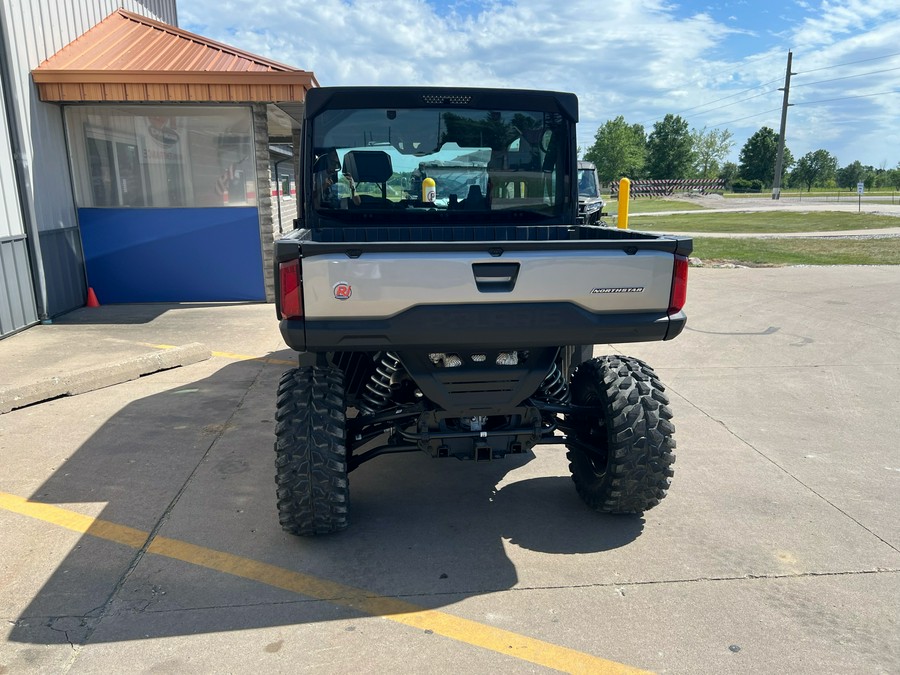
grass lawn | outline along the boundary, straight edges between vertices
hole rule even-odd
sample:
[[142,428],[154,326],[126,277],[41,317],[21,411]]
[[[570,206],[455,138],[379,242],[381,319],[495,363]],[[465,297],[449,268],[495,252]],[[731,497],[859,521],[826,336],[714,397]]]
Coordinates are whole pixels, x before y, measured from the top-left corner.
[[694,250],[691,255],[700,259],[705,263],[720,261],[751,265],[900,265],[900,237],[876,239],[767,239],[741,238],[711,238],[699,237],[694,239]]
[[[900,228],[900,217],[848,212],[758,212],[708,213],[696,212],[703,207],[687,202],[658,199],[643,199],[631,201],[629,226],[637,230],[672,232],[763,234],[817,232],[834,232],[883,228]],[[692,255],[707,264],[725,262],[753,266],[803,265],[900,265],[900,237],[873,239],[821,239],[799,238],[770,239],[748,238],[717,238],[700,236],[694,238],[694,251]],[[683,214],[640,217],[641,214],[677,210],[691,211]],[[613,199],[605,209],[612,214],[616,213],[617,203]],[[611,217],[606,220],[611,226],[616,221]]]
[[671,215],[629,219],[629,227],[640,230],[678,232],[766,233],[835,231],[895,227],[900,227],[900,217],[879,215],[837,212],[737,212],[727,213]]

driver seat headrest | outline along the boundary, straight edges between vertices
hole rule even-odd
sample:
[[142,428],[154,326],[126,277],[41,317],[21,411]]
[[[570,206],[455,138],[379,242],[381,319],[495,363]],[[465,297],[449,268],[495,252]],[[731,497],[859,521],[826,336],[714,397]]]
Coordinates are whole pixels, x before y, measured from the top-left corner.
[[391,158],[385,151],[350,151],[345,154],[343,161],[343,173],[349,175],[356,182],[385,183],[393,174]]

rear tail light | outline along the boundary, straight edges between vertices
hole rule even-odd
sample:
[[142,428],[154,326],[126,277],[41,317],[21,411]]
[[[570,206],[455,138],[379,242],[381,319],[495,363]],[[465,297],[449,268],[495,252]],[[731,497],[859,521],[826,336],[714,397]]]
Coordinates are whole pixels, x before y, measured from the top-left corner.
[[670,316],[681,311],[685,304],[686,300],[688,273],[688,259],[686,256],[676,255],[673,272],[672,288],[669,307],[667,313]]
[[279,263],[279,273],[280,293],[279,302],[282,319],[303,318],[303,304],[300,259]]

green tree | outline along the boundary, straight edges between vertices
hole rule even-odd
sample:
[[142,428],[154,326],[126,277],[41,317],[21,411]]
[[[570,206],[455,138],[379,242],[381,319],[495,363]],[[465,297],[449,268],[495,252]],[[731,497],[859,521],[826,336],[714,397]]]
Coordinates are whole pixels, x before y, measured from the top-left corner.
[[584,154],[585,160],[593,162],[597,168],[598,178],[603,182],[615,181],[622,177],[637,178],[642,175],[646,156],[646,139],[643,126],[639,124],[628,125],[622,115],[613,120],[609,120],[597,130],[594,144]]
[[892,189],[900,190],[900,163],[898,163],[897,167],[894,168],[885,172],[887,176],[885,181],[885,185],[894,188]]
[[858,182],[865,181],[867,169],[857,160],[839,169],[836,174],[837,187],[855,188]]
[[717,177],[724,180],[726,190],[731,190],[734,180],[739,177],[739,172],[738,165],[733,162],[726,162],[722,167]]
[[804,155],[798,160],[791,174],[792,182],[799,185],[806,185],[808,193],[812,186],[826,186],[835,176],[837,169],[837,159],[824,149],[819,149]]
[[662,121],[656,122],[647,142],[647,172],[650,178],[659,179],[674,179],[689,177],[694,162],[693,145],[692,137],[687,122],[679,116],[667,114]]
[[[739,155],[739,168],[741,177],[748,180],[759,180],[769,187],[773,184],[778,140],[779,136],[770,127],[763,127],[751,136],[742,148]],[[783,157],[783,176],[794,163],[793,156],[785,145]]]
[[881,164],[877,168],[873,168],[871,179],[873,188],[881,188],[888,185],[888,171],[886,167],[887,163],[886,160],[882,160]]
[[693,147],[694,161],[694,175],[700,178],[715,178],[720,173],[719,168],[721,163],[731,150],[734,144],[732,132],[726,129],[715,129],[707,130],[705,126],[702,130],[693,130],[691,134]]

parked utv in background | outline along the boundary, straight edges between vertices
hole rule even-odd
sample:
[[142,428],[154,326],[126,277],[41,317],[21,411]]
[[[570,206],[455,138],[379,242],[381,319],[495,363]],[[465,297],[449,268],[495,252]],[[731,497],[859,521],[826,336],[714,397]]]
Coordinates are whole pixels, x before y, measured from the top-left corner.
[[298,536],[328,533],[347,527],[350,511],[349,473],[367,461],[387,453],[424,452],[433,457],[489,462],[547,444],[565,444],[576,491],[592,509],[612,513],[640,513],[655,506],[666,494],[673,473],[674,427],[665,388],[647,363],[622,355],[592,357],[593,345],[674,339],[683,329],[690,239],[579,224],[575,132],[578,99],[570,93],[513,90],[422,88],[318,88],[308,92],[303,126],[301,208],[296,230],[275,243],[277,313],[285,342],[299,353],[298,366],[283,374],[278,390],[275,434],[277,503],[282,528]]
[[605,225],[601,218],[607,214],[602,211],[605,203],[601,196],[599,182],[595,165],[586,161],[577,161],[578,203],[578,216],[577,220],[578,224],[595,225]]

